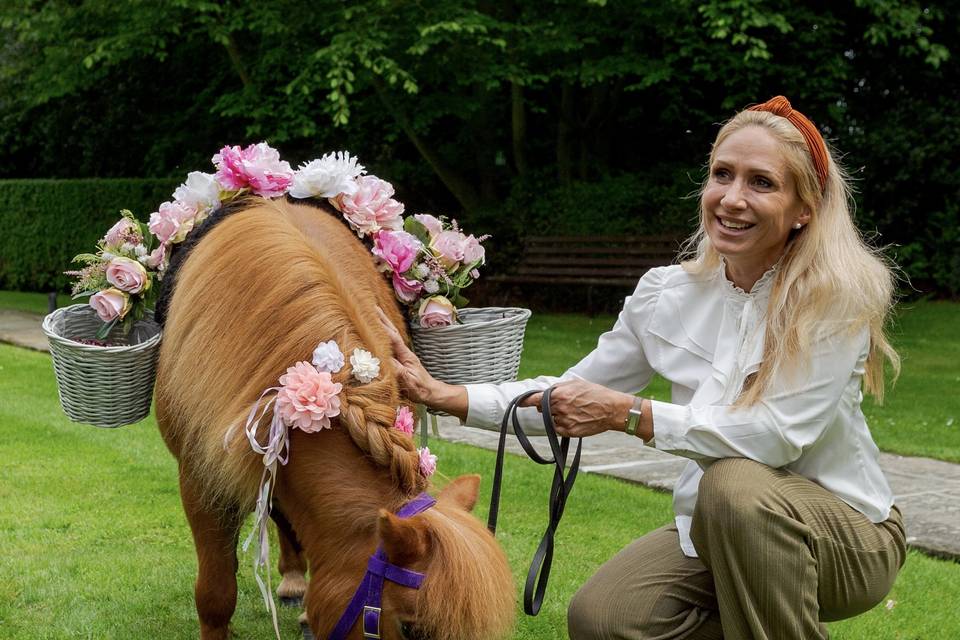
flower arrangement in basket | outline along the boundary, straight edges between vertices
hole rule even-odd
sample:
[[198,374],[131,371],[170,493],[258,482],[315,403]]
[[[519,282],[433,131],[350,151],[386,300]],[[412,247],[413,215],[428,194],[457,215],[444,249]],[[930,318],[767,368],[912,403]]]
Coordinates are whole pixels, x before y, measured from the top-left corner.
[[[76,256],[81,268],[66,273],[75,276],[74,298],[89,296],[89,306],[57,310],[43,322],[55,361],[62,406],[73,419],[111,427],[137,421],[148,413],[161,330],[152,319],[153,304],[173,251],[218,208],[243,195],[252,194],[267,198],[285,197],[327,199],[371,250],[378,268],[389,278],[398,299],[406,305],[417,344],[428,340],[422,331],[455,326],[462,321],[456,310],[468,302],[461,292],[479,277],[479,268],[486,262],[483,242],[489,237],[466,235],[454,221],[424,213],[403,218],[404,205],[395,199],[393,185],[369,173],[347,152],[330,153],[293,169],[265,142],[244,147],[226,146],[212,157],[215,173],[191,172],[169,201],[162,203],[145,224],[127,210],[98,243],[97,251]],[[137,399],[120,399],[110,393],[128,379],[140,381]],[[104,392],[78,394],[73,389],[86,389],[100,383]],[[139,365],[125,364],[125,358],[136,352]],[[124,403],[140,407],[132,413]],[[88,413],[82,407],[95,404]]]

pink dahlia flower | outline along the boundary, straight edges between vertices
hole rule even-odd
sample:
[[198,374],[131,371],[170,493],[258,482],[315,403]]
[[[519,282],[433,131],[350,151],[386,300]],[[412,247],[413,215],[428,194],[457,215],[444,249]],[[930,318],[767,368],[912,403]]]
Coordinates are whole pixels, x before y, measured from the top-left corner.
[[410,408],[406,406],[400,406],[397,411],[394,428],[408,435],[412,435],[414,431],[414,415]]
[[330,419],[340,414],[340,400],[338,395],[342,390],[342,384],[333,382],[329,372],[320,372],[309,363],[302,361],[287,369],[286,373],[280,377],[279,381],[282,387],[277,396],[276,408],[285,424],[292,428],[299,428],[305,432],[312,433],[331,426]]
[[399,231],[403,226],[402,215],[405,205],[393,199],[394,189],[390,183],[371,175],[357,177],[357,191],[352,194],[344,194],[330,201],[340,211],[361,237],[375,233],[382,229]]
[[226,146],[211,158],[217,169],[215,176],[220,185],[227,190],[237,190],[249,187],[253,193],[266,198],[276,197],[284,194],[292,183],[294,172],[286,161],[280,160],[279,152],[263,142],[242,149],[238,146]]

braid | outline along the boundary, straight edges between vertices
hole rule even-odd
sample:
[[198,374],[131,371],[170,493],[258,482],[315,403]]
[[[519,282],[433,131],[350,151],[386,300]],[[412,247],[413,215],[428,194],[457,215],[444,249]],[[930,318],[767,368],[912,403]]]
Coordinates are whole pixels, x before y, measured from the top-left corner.
[[376,464],[390,468],[392,476],[403,492],[410,494],[418,493],[426,488],[428,482],[419,472],[419,459],[413,438],[392,428],[395,418],[399,398],[377,398],[378,395],[396,396],[396,386],[381,382],[355,387],[345,387],[342,399],[340,421],[358,447],[371,456]]

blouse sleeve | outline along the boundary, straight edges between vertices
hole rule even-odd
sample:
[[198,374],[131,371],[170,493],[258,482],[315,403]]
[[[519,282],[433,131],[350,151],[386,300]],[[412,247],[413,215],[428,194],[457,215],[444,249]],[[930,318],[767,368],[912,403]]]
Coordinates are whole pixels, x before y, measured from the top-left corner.
[[843,331],[819,338],[813,346],[810,363],[801,370],[774,375],[769,392],[756,404],[748,407],[679,405],[652,400],[655,446],[659,449],[695,460],[715,459],[727,457],[744,457],[775,467],[782,467],[798,459],[803,451],[817,441],[834,419],[842,401],[859,402],[861,381],[869,348],[869,333],[866,328],[854,334]]
[[[641,279],[634,293],[627,298],[613,328],[601,336],[595,349],[578,363],[558,377],[547,376],[500,384],[482,384],[466,385],[468,396],[468,414],[464,425],[494,430],[498,429],[507,406],[514,397],[528,390],[542,390],[563,380],[582,379],[624,392],[636,393],[648,384],[654,374],[639,336],[644,335],[663,285],[666,268],[650,269]],[[543,433],[542,420],[536,408],[524,408],[517,412],[524,431],[534,435]]]

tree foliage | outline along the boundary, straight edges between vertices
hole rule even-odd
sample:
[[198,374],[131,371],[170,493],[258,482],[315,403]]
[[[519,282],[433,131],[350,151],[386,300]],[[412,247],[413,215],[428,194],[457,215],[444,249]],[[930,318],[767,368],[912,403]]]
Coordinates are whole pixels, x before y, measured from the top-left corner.
[[[174,176],[203,165],[220,144],[268,139],[296,161],[323,150],[349,147],[398,184],[406,201],[420,208],[460,211],[492,227],[546,224],[545,203],[570,202],[556,217],[581,218],[604,202],[574,204],[573,193],[603,194],[606,184],[621,204],[631,194],[659,194],[648,202],[636,202],[633,215],[678,228],[687,225],[694,204],[680,199],[695,188],[716,124],[744,106],[783,93],[810,116],[845,157],[860,182],[860,219],[867,232],[880,231],[879,242],[900,244],[899,259],[920,286],[960,294],[958,211],[960,172],[947,159],[960,156],[960,74],[949,45],[960,36],[955,6],[876,0],[791,2],[787,0],[681,0],[642,3],[619,0],[451,0],[261,1],[145,0],[12,1],[0,14],[0,175],[9,177]],[[648,212],[648,206],[662,207],[667,192],[678,206],[672,218]],[[623,229],[645,225],[621,219]]]

